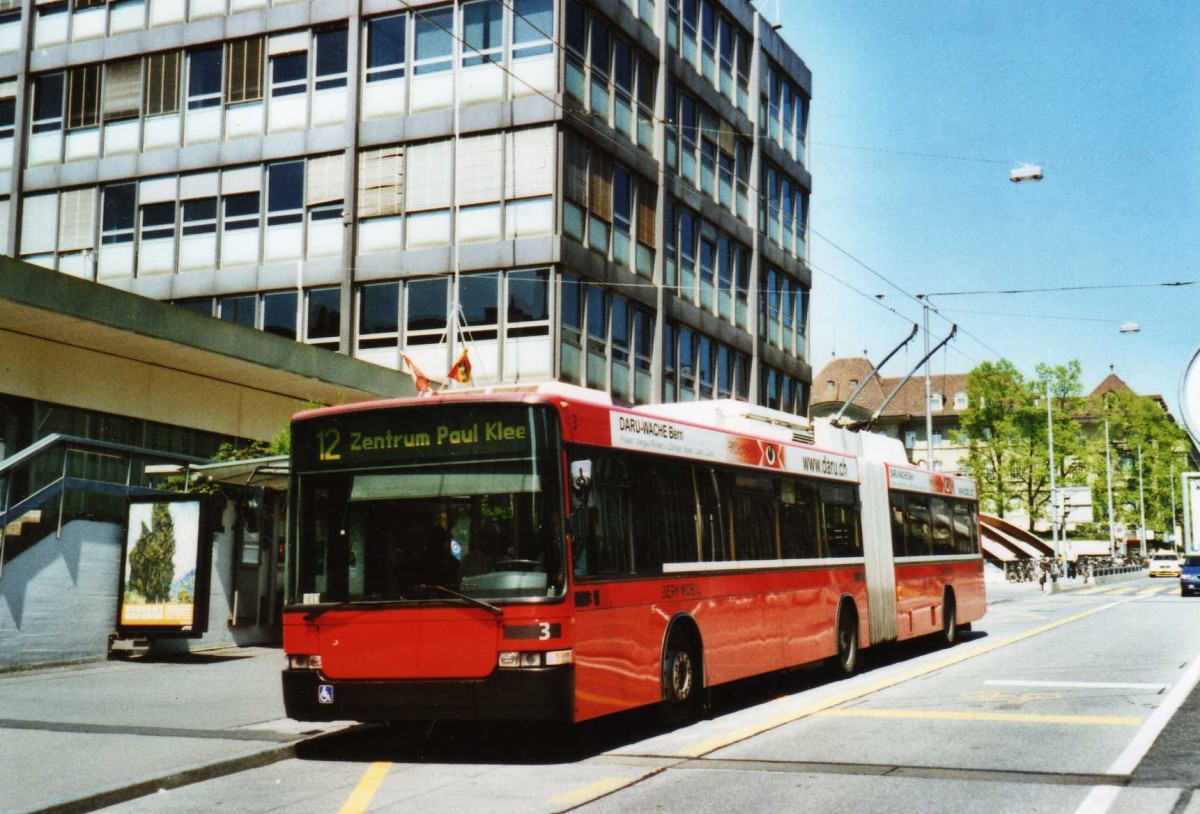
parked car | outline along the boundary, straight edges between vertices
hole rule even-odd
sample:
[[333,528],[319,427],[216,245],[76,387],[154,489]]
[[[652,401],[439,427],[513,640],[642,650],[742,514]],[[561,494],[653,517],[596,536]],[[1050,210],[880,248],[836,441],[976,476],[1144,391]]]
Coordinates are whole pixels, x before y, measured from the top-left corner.
[[1200,592],[1200,555],[1187,555],[1182,563],[1180,587],[1181,596],[1187,596]]
[[1162,552],[1151,555],[1149,563],[1149,576],[1154,577],[1158,576],[1175,577],[1181,576],[1181,566],[1180,561],[1177,555],[1173,553],[1165,553]]

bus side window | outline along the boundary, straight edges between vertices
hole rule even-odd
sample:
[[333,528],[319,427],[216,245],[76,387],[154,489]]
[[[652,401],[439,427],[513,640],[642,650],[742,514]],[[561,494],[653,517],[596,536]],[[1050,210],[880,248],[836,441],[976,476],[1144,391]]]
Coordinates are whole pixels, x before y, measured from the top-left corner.
[[630,518],[631,490],[626,462],[616,455],[596,454],[591,456],[593,463],[593,479],[590,505],[576,509],[574,567],[575,576],[629,573]]
[[721,496],[717,490],[717,483],[712,469],[698,467],[693,470],[695,479],[697,497],[698,525],[703,551],[699,559],[703,561],[718,562],[729,559],[725,524],[721,515]]
[[816,490],[812,484],[804,481],[785,477],[781,483],[781,538],[782,556],[786,559],[813,559],[819,557]]
[[932,524],[933,538],[932,536],[933,550],[934,555],[951,555],[956,553],[953,535],[953,528],[950,502],[944,498],[934,496],[931,502]]
[[859,534],[858,511],[854,490],[850,487],[826,485],[820,487],[826,557],[853,557],[862,556],[861,538]]
[[779,558],[778,539],[779,525],[776,508],[778,501],[776,494],[777,484],[776,479],[765,475],[739,473],[723,479],[722,488],[728,508],[732,533],[732,555],[739,561],[773,560]]
[[906,557],[905,500],[904,494],[893,493],[889,495],[893,557]]
[[651,459],[634,459],[633,466],[636,487],[633,493],[634,515],[634,546],[636,570],[640,574],[661,574],[663,563],[694,562],[697,555],[695,512],[696,505],[690,466]]
[[956,500],[953,504],[954,545],[958,554],[971,555],[978,553],[976,509],[975,504]]
[[911,494],[907,496],[906,511],[906,528],[907,550],[908,556],[928,556],[931,552],[931,526],[930,503],[928,496]]

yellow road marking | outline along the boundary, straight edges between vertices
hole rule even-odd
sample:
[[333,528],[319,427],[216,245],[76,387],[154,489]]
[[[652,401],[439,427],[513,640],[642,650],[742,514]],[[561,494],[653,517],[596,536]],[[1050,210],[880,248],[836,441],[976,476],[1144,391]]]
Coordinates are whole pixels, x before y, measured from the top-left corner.
[[1141,724],[1143,719],[1135,716],[1108,716],[1053,714],[926,710],[870,709],[832,709],[819,712],[821,716],[966,721],[989,721],[1023,723],[1037,723],[1128,726]]
[[1135,587],[1130,586],[1128,587],[1123,587],[1111,589],[1106,593],[1109,595],[1122,595],[1130,593],[1134,591]]
[[1089,595],[1099,593],[1108,590],[1110,586],[1100,585],[1075,591],[1074,593],[1078,595]]
[[969,650],[960,650],[943,660],[845,691],[826,700],[812,703],[793,710],[789,710],[759,722],[700,742],[680,750],[679,755],[686,757],[699,757],[770,730],[945,668],[1083,619],[1116,605],[1110,602],[1082,612]]
[[566,805],[576,805],[591,801],[632,784],[640,778],[634,777],[611,776],[607,777],[554,798],[549,802]]
[[361,814],[366,811],[367,807],[376,793],[382,781],[392,765],[392,762],[374,762],[368,769],[355,788],[350,797],[342,807],[339,814]]
[[1062,699],[1062,694],[1055,692],[1038,692],[1008,693],[992,691],[962,692],[961,697],[969,700],[985,702],[1020,704],[1028,703],[1034,701],[1057,700]]
[[1157,595],[1162,592],[1162,587],[1155,587],[1142,590],[1143,591],[1138,592],[1137,596],[1146,596]]

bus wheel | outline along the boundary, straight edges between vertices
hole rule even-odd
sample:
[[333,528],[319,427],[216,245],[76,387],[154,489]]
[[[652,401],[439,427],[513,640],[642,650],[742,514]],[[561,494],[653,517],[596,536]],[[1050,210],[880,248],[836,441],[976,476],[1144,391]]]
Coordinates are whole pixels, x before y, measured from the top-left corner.
[[952,593],[947,592],[943,606],[943,615],[942,638],[945,645],[952,646],[957,643],[959,636],[960,629],[957,622],[955,601]]
[[843,604],[838,619],[836,635],[837,665],[843,675],[851,675],[857,670],[859,649],[857,615],[849,604]]
[[697,708],[700,695],[700,661],[698,648],[692,638],[677,632],[671,635],[663,657],[662,672],[663,689],[662,720],[669,725],[680,725],[691,717]]

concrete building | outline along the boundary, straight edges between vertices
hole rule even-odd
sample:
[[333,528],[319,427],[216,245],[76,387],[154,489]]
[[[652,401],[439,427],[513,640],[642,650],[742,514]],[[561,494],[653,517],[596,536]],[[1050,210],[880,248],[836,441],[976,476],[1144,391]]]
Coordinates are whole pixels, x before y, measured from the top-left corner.
[[[126,499],[158,486],[145,472],[147,463],[206,463],[224,442],[239,445],[275,437],[296,411],[311,403],[339,403],[414,393],[410,378],[380,367],[12,260],[0,257],[0,669],[104,658],[115,626]],[[213,500],[208,631],[202,639],[174,640],[180,647],[263,642],[276,639],[283,501],[252,489],[259,482],[248,477]]]
[[313,0],[35,0],[4,1],[0,15],[0,251],[37,265],[399,370],[407,357],[436,382],[467,350],[474,384],[556,379],[603,389],[623,403],[733,397],[804,414],[808,405],[807,319],[811,274],[805,264],[810,177],[804,162],[811,72],[747,0]]

